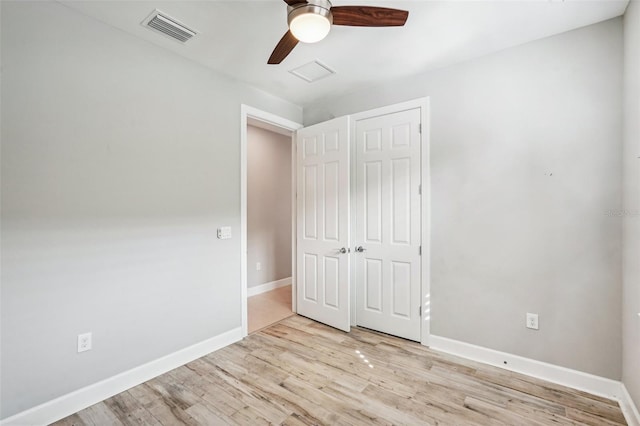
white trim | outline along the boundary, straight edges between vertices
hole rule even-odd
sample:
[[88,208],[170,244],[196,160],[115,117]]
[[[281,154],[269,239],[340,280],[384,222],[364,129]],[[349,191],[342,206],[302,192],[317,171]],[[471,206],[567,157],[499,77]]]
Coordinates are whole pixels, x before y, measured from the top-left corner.
[[[240,227],[240,245],[241,309],[241,323],[242,337],[248,336],[247,301],[248,296],[247,281],[247,121],[248,117],[294,132],[303,126],[300,124],[259,109],[241,103],[240,136],[240,169],[241,173],[240,182],[241,206]],[[296,167],[294,162],[291,167]]]
[[[356,166],[357,151],[356,140],[357,142],[356,121],[351,114],[349,124],[350,127],[349,132],[350,136],[349,145],[349,177],[350,185],[349,202],[350,206],[349,225],[349,234],[348,238],[351,250],[355,250],[356,246],[351,244],[355,241],[355,232],[357,228],[357,219],[356,215],[357,207],[357,197],[354,195],[357,194],[357,164]],[[353,328],[357,326],[357,300],[356,281],[357,277],[356,272],[356,266],[355,261],[350,263],[349,277],[350,287],[350,324]]]
[[290,285],[292,284],[292,277],[288,277],[282,279],[262,284],[256,286],[248,287],[247,295],[249,297],[264,293],[275,289]]
[[621,382],[587,373],[511,354],[431,334],[431,349],[437,350],[512,371],[573,388],[604,397],[619,400],[622,395]]
[[422,255],[421,259],[422,307],[421,344],[429,347],[431,340],[431,301],[430,288],[431,266],[431,187],[430,148],[431,144],[430,137],[431,130],[430,119],[430,98],[426,97],[415,101],[421,105],[421,157],[421,192],[422,196],[421,201],[421,234]]
[[[430,213],[431,200],[430,181],[430,97],[424,97],[353,114],[349,116],[351,124],[351,140],[356,141],[356,125],[357,121],[379,116],[415,109],[420,109],[421,113],[421,183],[422,192],[421,205],[421,244],[422,248],[421,265],[421,292],[424,302],[422,311],[421,332],[420,343],[426,346],[430,345],[430,234],[431,230]],[[357,326],[356,281],[355,270],[352,270],[351,275],[352,286],[351,293],[351,326]],[[355,194],[356,188],[356,172],[354,167],[356,155],[355,142],[351,148],[351,194]],[[356,229],[356,217],[351,217],[351,229]],[[354,212],[356,197],[352,196],[351,207]]]
[[624,383],[621,383],[622,390],[622,394],[619,399],[620,406],[622,411],[629,426],[640,426],[640,413],[638,409],[630,395]]
[[424,108],[428,106],[429,101],[429,97],[424,97],[411,100],[374,109],[356,113],[350,115],[353,122],[369,118],[405,111],[418,108]]
[[640,415],[637,407],[622,382],[563,367],[519,356],[431,334],[431,343],[430,348],[457,356],[498,367],[590,393],[615,400],[619,403],[620,407],[627,422],[631,426],[640,426]]
[[297,252],[297,174],[297,152],[296,133],[293,133],[291,137],[292,148],[291,153],[291,162],[292,166],[291,171],[291,192],[292,196],[291,211],[291,260],[292,270],[291,285],[291,304],[293,313],[297,313],[297,258],[296,260]]
[[604,397],[612,399],[617,401],[629,426],[640,426],[640,414],[636,405],[622,382],[563,367],[507,353],[431,334],[430,339],[431,343],[430,348],[436,350],[530,376]]
[[23,425],[50,424],[72,414],[167,372],[212,352],[236,342],[242,339],[241,327],[239,327],[201,342],[93,384],[62,396],[37,406],[0,421],[3,426],[16,425]]

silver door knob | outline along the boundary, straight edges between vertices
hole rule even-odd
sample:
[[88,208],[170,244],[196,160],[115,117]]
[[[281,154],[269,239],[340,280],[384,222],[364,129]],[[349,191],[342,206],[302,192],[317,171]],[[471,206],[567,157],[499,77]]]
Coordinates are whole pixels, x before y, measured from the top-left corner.
[[343,247],[339,249],[339,251],[342,255],[343,254],[347,253],[347,249],[344,247]]
[[367,250],[361,246],[357,246],[359,247],[356,247],[355,251],[361,253]]

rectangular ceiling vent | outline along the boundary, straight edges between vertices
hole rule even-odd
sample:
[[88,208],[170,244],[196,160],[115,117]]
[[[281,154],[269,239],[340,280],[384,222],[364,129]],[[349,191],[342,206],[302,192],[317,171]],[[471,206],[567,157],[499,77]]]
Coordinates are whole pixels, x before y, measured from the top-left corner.
[[177,20],[158,10],[154,10],[142,23],[142,25],[148,27],[157,32],[159,32],[180,42],[184,43],[196,35],[195,31],[185,26]]
[[324,64],[317,60],[315,60],[306,64],[291,70],[289,72],[298,77],[306,81],[311,83],[335,74],[335,71],[328,66]]

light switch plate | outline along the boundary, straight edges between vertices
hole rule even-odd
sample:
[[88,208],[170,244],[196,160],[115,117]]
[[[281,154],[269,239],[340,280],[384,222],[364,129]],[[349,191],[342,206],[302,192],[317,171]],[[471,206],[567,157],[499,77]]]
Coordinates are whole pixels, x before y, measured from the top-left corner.
[[217,229],[217,238],[220,239],[230,239],[232,235],[231,232],[231,227],[225,226],[226,227],[221,227]]

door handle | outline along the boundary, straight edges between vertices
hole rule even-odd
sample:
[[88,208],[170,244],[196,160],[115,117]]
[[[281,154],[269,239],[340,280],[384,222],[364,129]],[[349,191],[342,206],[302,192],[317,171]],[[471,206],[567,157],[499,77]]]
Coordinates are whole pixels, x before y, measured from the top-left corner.
[[343,247],[337,250],[340,252],[338,253],[345,254],[347,253],[347,249],[345,247]]
[[361,246],[357,246],[359,247],[356,247],[355,251],[361,253],[367,250]]

